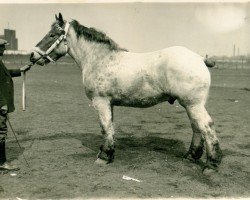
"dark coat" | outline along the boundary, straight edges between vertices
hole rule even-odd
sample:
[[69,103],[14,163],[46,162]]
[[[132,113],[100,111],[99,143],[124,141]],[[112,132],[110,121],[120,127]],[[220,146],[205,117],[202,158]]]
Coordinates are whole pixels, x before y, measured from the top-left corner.
[[22,76],[21,75],[21,73],[20,69],[14,69],[8,70],[5,66],[1,59],[0,62],[0,108],[5,105],[9,106],[8,107],[8,113],[12,112],[15,110],[14,103],[14,87],[12,77]]

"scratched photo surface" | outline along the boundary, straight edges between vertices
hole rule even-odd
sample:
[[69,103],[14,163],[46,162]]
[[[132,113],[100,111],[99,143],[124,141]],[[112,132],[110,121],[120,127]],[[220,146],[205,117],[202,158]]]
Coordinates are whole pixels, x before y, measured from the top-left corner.
[[[150,107],[143,107],[114,106],[113,111],[113,121],[115,149],[115,156],[111,164],[96,164],[96,160],[100,147],[104,142],[98,114],[83,83],[83,67],[68,55],[62,57],[55,62],[42,66],[36,64],[27,72],[25,81],[26,109],[22,112],[22,89],[24,82],[23,77],[13,78],[14,84],[15,111],[9,114],[10,121],[21,147],[9,127],[6,145],[7,159],[20,167],[20,171],[10,172],[0,171],[0,199],[31,199],[118,198],[231,198],[250,198],[250,160],[249,155],[250,105],[250,12],[250,3],[139,3],[65,4],[61,3],[53,4],[9,4],[0,2],[0,38],[6,38],[7,34],[12,45],[4,54],[3,61],[9,69],[19,68],[30,63],[30,56],[38,42],[48,33],[60,12],[66,21],[76,20],[88,30],[95,30],[99,37],[103,36],[110,44],[114,44],[130,53],[142,55],[158,51],[175,46],[183,46],[203,58],[207,57],[215,62],[215,67],[207,68],[211,76],[211,85],[205,106],[213,121],[222,152],[222,159],[217,172],[205,175],[202,171],[208,159],[205,148],[202,157],[195,162],[183,158],[191,144],[193,132],[186,110],[177,99],[173,102],[168,102],[169,98]],[[100,53],[91,56],[87,54],[85,63],[91,59],[99,58]],[[133,68],[129,66],[125,73],[133,72]],[[7,30],[13,30],[14,35],[10,36]],[[143,92],[139,86],[136,94]],[[184,84],[181,79],[176,86]],[[89,44],[93,40],[90,33]],[[102,43],[100,39],[94,43]],[[93,46],[88,46],[89,52]],[[173,78],[180,75],[173,74]],[[178,58],[174,63],[179,63]],[[172,62],[171,57],[167,61]]]

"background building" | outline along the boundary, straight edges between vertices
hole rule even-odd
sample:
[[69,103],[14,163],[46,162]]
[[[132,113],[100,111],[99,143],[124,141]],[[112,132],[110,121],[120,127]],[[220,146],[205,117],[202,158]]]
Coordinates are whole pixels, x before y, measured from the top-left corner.
[[5,29],[4,30],[4,35],[0,35],[0,38],[3,39],[7,40],[8,41],[10,45],[7,45],[6,48],[8,50],[18,50],[18,39],[16,37],[16,32],[15,30]]

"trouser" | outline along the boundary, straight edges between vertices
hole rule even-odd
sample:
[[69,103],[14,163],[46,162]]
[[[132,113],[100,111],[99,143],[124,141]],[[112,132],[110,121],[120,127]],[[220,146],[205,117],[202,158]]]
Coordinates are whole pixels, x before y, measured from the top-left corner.
[[7,130],[8,132],[6,121],[7,123],[7,105],[0,107],[0,165],[4,163],[5,161],[6,163],[6,159],[5,144],[5,138],[7,134]]

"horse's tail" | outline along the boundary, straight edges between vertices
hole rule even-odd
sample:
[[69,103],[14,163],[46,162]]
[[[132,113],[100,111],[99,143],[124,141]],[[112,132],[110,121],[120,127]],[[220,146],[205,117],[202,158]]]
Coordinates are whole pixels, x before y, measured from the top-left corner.
[[211,68],[215,66],[216,64],[216,62],[210,59],[206,58],[204,59],[204,63],[205,63],[207,67]]

